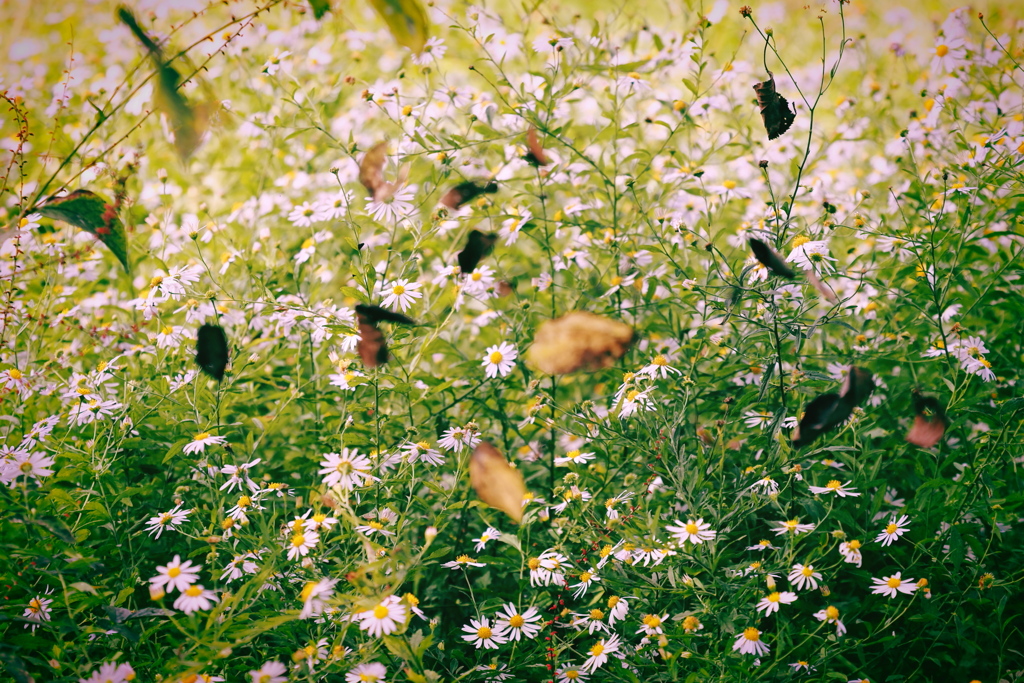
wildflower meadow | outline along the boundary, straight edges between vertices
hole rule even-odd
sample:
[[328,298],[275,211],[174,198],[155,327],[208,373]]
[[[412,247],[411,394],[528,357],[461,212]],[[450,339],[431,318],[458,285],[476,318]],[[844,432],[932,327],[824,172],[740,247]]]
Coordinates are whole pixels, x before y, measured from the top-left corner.
[[776,681],[1011,683],[1024,680],[1024,10],[1016,3],[747,0],[467,2],[460,0],[14,0],[0,7],[0,680],[111,683],[455,682]]

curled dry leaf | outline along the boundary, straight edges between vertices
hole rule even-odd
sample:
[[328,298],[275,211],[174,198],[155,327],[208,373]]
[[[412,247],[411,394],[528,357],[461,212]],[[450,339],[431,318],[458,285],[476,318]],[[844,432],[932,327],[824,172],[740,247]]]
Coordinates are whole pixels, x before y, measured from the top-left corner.
[[758,83],[753,86],[756,93],[761,115],[770,140],[776,139],[790,128],[795,119],[795,113],[787,99],[777,92],[773,74],[769,71],[769,76],[768,80]]
[[792,439],[793,447],[798,448],[811,444],[821,435],[839,426],[849,418],[854,408],[869,397],[875,386],[871,372],[852,366],[849,370],[840,393],[827,393],[818,396],[808,403]]
[[634,340],[634,330],[626,324],[583,311],[575,311],[557,319],[545,321],[538,330],[533,343],[528,352],[528,359],[544,373],[555,375],[568,373],[583,368],[591,370],[608,367],[624,355]]
[[461,273],[466,274],[471,273],[477,266],[482,258],[491,252],[498,238],[496,234],[485,233],[474,229],[469,233],[466,246],[458,255],[458,262]]
[[770,271],[775,274],[790,279],[795,278],[795,273],[775,251],[763,241],[756,238],[752,237],[748,239],[749,245],[756,259]]
[[941,403],[933,397],[927,396],[915,391],[913,396],[914,408],[916,413],[913,424],[906,437],[907,442],[923,448],[931,448],[942,438],[948,425],[944,409]]
[[470,181],[460,183],[448,191],[441,197],[440,204],[452,210],[457,210],[470,201],[483,194],[495,194],[498,190],[498,185],[494,182],[490,182],[485,185],[479,185]]
[[531,128],[527,134],[527,144],[528,150],[524,158],[527,162],[536,167],[547,166],[550,162],[538,137],[536,128]]
[[504,456],[490,443],[482,441],[476,447],[471,457],[469,465],[470,481],[480,500],[490,506],[503,511],[517,523],[521,522],[523,515],[523,500],[526,490],[521,473],[510,465]]
[[360,340],[357,345],[357,350],[365,367],[372,368],[385,364],[389,359],[389,354],[383,334],[377,327],[377,323],[383,321],[404,324],[415,324],[414,320],[396,312],[391,311],[375,305],[357,304],[355,308],[360,336]]
[[203,372],[219,382],[223,379],[229,356],[229,349],[226,334],[221,326],[207,323],[200,327],[197,334],[196,355],[195,360]]

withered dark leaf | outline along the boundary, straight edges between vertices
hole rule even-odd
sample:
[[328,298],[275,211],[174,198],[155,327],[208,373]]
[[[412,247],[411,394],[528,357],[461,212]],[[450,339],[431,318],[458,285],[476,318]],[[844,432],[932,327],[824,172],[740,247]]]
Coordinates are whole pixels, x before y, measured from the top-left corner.
[[808,445],[814,441],[822,434],[841,424],[852,414],[852,407],[842,400],[838,394],[833,393],[821,394],[806,405],[802,417],[792,439],[793,447],[798,448]]
[[536,167],[547,166],[551,161],[546,154],[543,147],[540,142],[535,128],[531,128],[527,134],[527,143],[528,151],[524,157],[527,162]]
[[802,417],[792,439],[793,447],[799,448],[810,444],[823,434],[839,426],[849,418],[855,408],[870,396],[875,386],[872,373],[862,368],[850,367],[839,394],[828,393],[820,395],[807,404]]
[[753,86],[757,96],[758,103],[763,121],[770,140],[778,138],[790,128],[795,119],[795,113],[787,99],[776,91],[774,75],[769,71],[769,77],[766,81],[758,83]]
[[365,367],[375,368],[388,362],[390,355],[383,334],[377,326],[377,322],[390,322],[404,324],[415,324],[414,320],[396,312],[391,311],[375,305],[356,304],[355,308],[357,316],[360,339],[357,345],[357,350]]
[[441,204],[453,210],[457,210],[470,201],[483,194],[492,194],[498,192],[498,185],[494,182],[490,182],[486,185],[479,185],[470,181],[460,183],[447,191],[440,200]]
[[217,325],[207,323],[200,327],[197,334],[196,355],[196,362],[204,373],[218,381],[222,381],[229,358],[229,352],[227,338],[223,328]]
[[356,304],[355,309],[361,322],[365,322],[368,324],[374,324],[383,321],[411,325],[416,325],[414,320],[400,313],[389,310],[376,305],[362,304]]
[[360,162],[358,178],[360,183],[368,190],[370,197],[376,199],[378,194],[386,183],[383,178],[383,168],[387,158],[387,151],[388,143],[384,141],[377,144],[365,154]]
[[385,364],[389,359],[389,353],[382,333],[374,324],[359,322],[358,326],[360,339],[357,345],[357,350],[365,367],[372,368]]
[[936,398],[924,395],[916,390],[913,395],[914,409],[916,413],[913,424],[906,437],[907,442],[923,448],[931,448],[942,438],[948,425],[943,406]]
[[756,259],[773,273],[780,276],[791,279],[795,278],[795,273],[775,251],[763,241],[756,238],[752,237],[748,239],[750,247]]
[[460,269],[463,274],[469,274],[476,268],[482,258],[491,252],[498,238],[497,234],[485,233],[474,229],[469,233],[466,246],[458,255],[458,262]]

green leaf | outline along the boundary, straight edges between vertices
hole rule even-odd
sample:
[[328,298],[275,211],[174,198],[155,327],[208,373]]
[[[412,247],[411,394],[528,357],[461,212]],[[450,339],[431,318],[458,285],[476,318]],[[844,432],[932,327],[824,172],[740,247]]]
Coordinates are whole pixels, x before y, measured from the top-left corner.
[[427,39],[428,29],[428,21],[425,10],[418,0],[370,0],[370,4],[386,23],[396,41],[401,45],[417,53],[422,51]]
[[319,20],[330,10],[330,4],[328,0],[309,0],[315,18]]
[[37,209],[38,213],[48,218],[69,223],[94,235],[109,248],[122,264],[126,272],[130,273],[127,242],[125,230],[113,206],[100,196],[88,190],[80,189],[62,197],[54,197]]

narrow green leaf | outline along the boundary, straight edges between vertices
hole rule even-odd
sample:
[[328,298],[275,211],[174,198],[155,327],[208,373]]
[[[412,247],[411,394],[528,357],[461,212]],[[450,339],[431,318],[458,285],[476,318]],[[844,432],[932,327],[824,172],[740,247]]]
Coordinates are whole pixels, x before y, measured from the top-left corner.
[[319,20],[330,10],[330,4],[328,0],[309,0],[315,18]]
[[123,224],[117,216],[116,209],[102,197],[88,190],[80,189],[65,196],[51,198],[43,205],[37,208],[38,213],[48,218],[65,222],[91,233],[107,246],[122,264],[126,272],[130,272],[126,234]]

